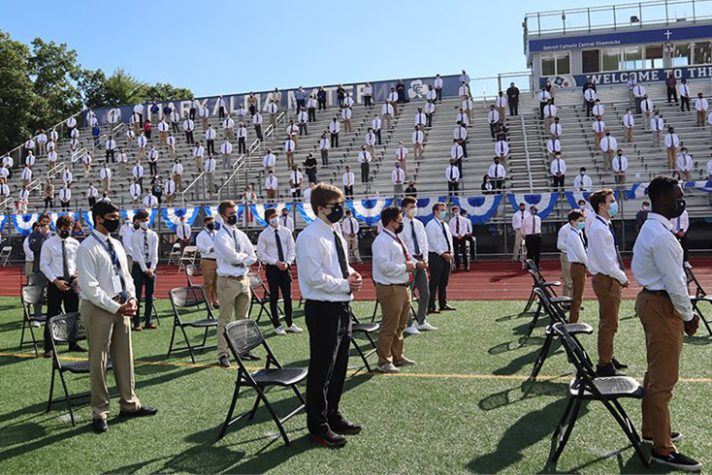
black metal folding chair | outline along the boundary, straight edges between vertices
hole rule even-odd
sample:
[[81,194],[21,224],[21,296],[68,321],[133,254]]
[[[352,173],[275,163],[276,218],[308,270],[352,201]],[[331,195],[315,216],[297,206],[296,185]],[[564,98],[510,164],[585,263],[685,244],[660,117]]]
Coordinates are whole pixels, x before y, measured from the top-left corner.
[[[563,313],[565,312],[564,305],[570,305],[572,299],[567,296],[558,296],[553,287],[561,285],[559,281],[546,281],[536,265],[532,260],[527,260],[528,270],[533,280],[533,285],[530,297],[531,302],[536,301],[538,295],[535,289],[540,289],[546,292],[552,305]],[[537,323],[542,311],[543,305],[540,298],[527,331],[526,336],[530,336]],[[526,313],[531,306],[529,302],[523,313]]]
[[536,295],[533,290],[538,287],[543,287],[551,289],[552,295],[556,297],[557,295],[553,287],[558,287],[562,285],[560,281],[546,281],[535,262],[530,259],[526,259],[526,268],[532,277],[533,281],[532,290],[525,306],[521,313],[523,314],[529,312],[533,304],[536,300]]
[[[255,322],[259,322],[262,315],[264,312],[269,318],[270,312],[268,306],[270,295],[268,290],[258,273],[249,272],[248,277],[250,282],[251,294],[251,300],[248,314],[250,316],[254,305],[259,305],[260,309]],[[263,295],[260,297],[257,292],[261,290]],[[280,309],[277,310],[281,313]]]
[[569,386],[568,402],[566,407],[552,438],[552,453],[550,457],[550,462],[556,462],[563,451],[574,427],[582,404],[589,401],[600,401],[620,426],[636,452],[643,465],[647,468],[649,463],[642,453],[640,439],[634,425],[618,400],[623,398],[642,399],[643,395],[643,388],[639,382],[633,378],[625,376],[597,377],[590,358],[578,341],[569,333],[564,324],[558,323],[553,325],[553,329],[557,334],[570,360],[576,368],[576,374]]
[[538,288],[534,290],[543,305],[544,312],[549,316],[551,323],[546,327],[545,334],[545,340],[534,364],[529,380],[531,381],[535,380],[542,368],[551,348],[554,338],[558,336],[552,327],[557,324],[562,325],[574,339],[578,342],[576,335],[583,334],[593,334],[593,328],[589,325],[585,323],[568,323],[563,313],[555,306],[551,303],[549,294],[542,289]]
[[[278,361],[262,336],[256,321],[248,319],[229,323],[225,329],[225,334],[228,345],[238,365],[236,384],[229,410],[219,435],[219,440],[224,436],[229,426],[236,423],[246,417],[252,420],[260,403],[263,402],[277,426],[286,445],[290,443],[289,439],[283,426],[285,422],[305,408],[305,401],[297,386],[307,375],[307,368],[284,368]],[[292,389],[301,405],[282,418],[278,417],[272,406],[267,399],[266,392],[269,386],[279,386]],[[247,369],[240,355],[246,354],[259,346],[263,347],[267,354],[264,368],[252,373]],[[245,412],[233,419],[232,417],[240,391],[243,386],[253,388],[256,393],[256,398],[251,410]]]
[[45,286],[34,285],[22,286],[21,295],[21,299],[23,311],[23,320],[20,345],[18,349],[22,349],[26,344],[30,344],[29,340],[25,343],[25,331],[28,330],[31,338],[34,351],[36,356],[38,356],[37,341],[34,331],[35,324],[46,324],[46,314],[35,319],[34,312],[35,305],[41,303],[44,299]]
[[[60,315],[50,318],[48,324],[50,328],[51,345],[53,352],[53,358],[51,380],[49,395],[46,412],[50,412],[53,401],[53,393],[56,376],[58,372],[65,396],[64,401],[66,402],[72,424],[75,425],[75,420],[71,400],[79,398],[76,396],[72,397],[69,392],[64,375],[65,372],[76,374],[89,374],[90,370],[90,365],[88,360],[78,361],[62,361],[57,351],[57,344],[72,341],[80,341],[86,339],[86,333],[78,312]],[[107,364],[107,370],[112,368],[111,360]]]
[[712,296],[708,295],[703,288],[693,272],[692,267],[686,264],[684,267],[687,279],[688,292],[690,288],[690,285],[694,285],[695,289],[694,293],[690,292],[690,300],[694,310],[696,311],[705,325],[710,336],[712,336],[712,332],[711,323],[702,312],[699,304],[703,302],[707,302],[712,306]]
[[[352,327],[352,336],[351,340],[354,348],[361,358],[367,371],[371,373],[371,367],[368,361],[369,356],[376,352],[376,344],[371,334],[378,332],[380,329],[380,324],[375,322],[370,322],[361,323],[355,315],[352,309],[351,311]],[[368,342],[371,348],[365,349],[360,345],[355,337],[357,335],[362,335]]]
[[200,274],[197,266],[193,264],[188,264],[184,267],[185,275],[186,273],[187,284],[190,288],[190,286],[194,286],[194,284],[192,278]]
[[[195,363],[194,351],[215,348],[215,346],[206,346],[209,329],[217,327],[218,322],[215,318],[205,296],[205,292],[203,286],[190,286],[171,289],[168,294],[173,310],[173,329],[167,357],[173,352],[188,351],[193,363]],[[186,328],[204,329],[203,339],[201,345],[191,345],[190,341],[186,332]],[[185,346],[173,348],[177,328],[179,328],[185,340]]]

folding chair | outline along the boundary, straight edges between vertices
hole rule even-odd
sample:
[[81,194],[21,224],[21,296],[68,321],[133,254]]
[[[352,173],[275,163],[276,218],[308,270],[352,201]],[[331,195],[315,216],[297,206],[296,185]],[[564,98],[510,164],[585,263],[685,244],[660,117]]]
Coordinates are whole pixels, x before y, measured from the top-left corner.
[[180,263],[181,253],[181,246],[179,242],[175,242],[172,247],[168,257],[168,263],[167,265],[175,264],[179,264]]
[[699,305],[702,302],[709,302],[712,306],[712,297],[706,293],[697,279],[693,271],[691,266],[685,263],[684,267],[687,279],[688,291],[691,284],[694,284],[695,288],[694,294],[690,293],[690,298],[693,309],[697,312],[707,329],[711,337],[712,335],[712,329],[709,321],[703,313]]
[[3,246],[0,250],[0,260],[2,267],[6,267],[9,262],[13,248],[9,245],[5,246]]
[[194,284],[192,278],[197,275],[199,275],[198,267],[193,264],[187,264],[184,269],[186,276],[188,286],[194,286]]
[[[71,401],[79,397],[72,397],[69,393],[64,375],[65,371],[75,374],[90,374],[90,364],[88,360],[78,361],[69,361],[63,362],[59,357],[57,350],[57,343],[67,343],[71,340],[76,341],[86,340],[86,333],[78,312],[61,315],[57,315],[49,319],[51,343],[53,354],[53,359],[51,381],[48,403],[46,412],[50,412],[53,401],[53,392],[56,375],[58,372],[62,384],[65,396],[64,399],[70,414],[71,421],[73,426],[76,424]],[[113,368],[110,360],[107,364],[107,370]]]
[[568,402],[561,419],[552,437],[552,453],[550,457],[550,462],[556,462],[562,453],[574,427],[582,404],[588,401],[600,401],[620,426],[635,450],[643,465],[648,469],[649,463],[642,453],[640,439],[632,422],[618,400],[623,398],[642,399],[643,395],[643,388],[639,382],[633,378],[625,376],[596,377],[592,362],[583,348],[568,331],[565,325],[558,323],[553,325],[553,330],[558,336],[570,360],[576,368],[576,374],[569,386]]
[[179,262],[179,271],[187,265],[194,265],[197,253],[197,246],[185,246],[180,257]]
[[531,381],[535,380],[541,369],[547,357],[554,339],[557,336],[552,327],[557,324],[562,325],[576,341],[578,343],[576,335],[583,334],[593,334],[593,328],[589,325],[585,323],[567,323],[565,316],[559,309],[551,303],[549,294],[542,289],[538,288],[534,290],[543,305],[544,312],[549,316],[551,322],[546,328],[545,333],[546,337],[541,349],[534,364],[529,380]]
[[[371,372],[371,367],[367,358],[371,355],[376,352],[376,345],[371,334],[380,330],[380,324],[375,322],[365,323],[361,323],[351,309],[352,329],[352,336],[351,341],[354,348],[361,358],[368,372]],[[364,350],[359,344],[354,337],[357,334],[363,335],[371,346],[371,349]]]
[[[203,286],[189,286],[171,289],[169,295],[174,315],[173,322],[174,322],[171,339],[167,356],[169,358],[172,352],[188,351],[190,355],[192,362],[195,363],[194,351],[215,348],[215,345],[211,346],[206,346],[209,329],[217,327],[218,322],[214,317],[211,309],[206,299]],[[199,345],[191,345],[190,341],[186,332],[186,328],[204,329],[203,342]],[[173,348],[176,332],[179,327],[183,335],[186,345],[182,347]],[[196,315],[203,318],[195,318]]]
[[[250,282],[251,294],[251,300],[248,314],[250,316],[254,305],[259,305],[260,309],[255,322],[259,322],[263,312],[270,318],[270,311],[267,305],[269,303],[270,295],[269,291],[262,280],[258,273],[249,272],[248,277]],[[262,298],[257,294],[258,290],[262,290]],[[280,308],[278,306],[278,312],[282,313]]]
[[[246,319],[229,323],[225,329],[225,334],[228,345],[238,365],[236,384],[230,407],[218,438],[223,438],[229,426],[247,417],[252,420],[261,401],[263,402],[277,426],[286,445],[290,443],[289,439],[283,426],[285,422],[305,408],[305,400],[296,385],[307,377],[307,368],[284,368],[278,361],[264,339],[255,320]],[[292,389],[301,405],[285,416],[279,419],[266,397],[266,389],[271,386],[279,386]],[[253,373],[248,371],[240,355],[246,354],[259,346],[263,346],[267,354],[265,367]],[[256,397],[252,409],[232,419],[241,386],[251,387],[256,391]]]
[[[529,300],[523,313],[527,313],[534,301],[537,300],[537,294],[534,289],[540,289],[546,292],[552,305],[556,307],[563,313],[565,313],[563,305],[571,303],[572,299],[567,296],[558,296],[552,287],[562,285],[557,281],[547,282],[542,275],[535,263],[531,260],[527,260],[528,267],[528,271],[532,277],[533,281],[533,285]],[[527,332],[526,337],[530,336],[537,323],[543,307],[540,298],[537,307],[534,313]]]
[[23,286],[21,292],[21,299],[23,310],[23,320],[20,345],[18,349],[22,349],[25,344],[25,330],[28,329],[32,342],[34,348],[35,356],[38,356],[37,341],[35,336],[33,326],[35,323],[46,324],[46,316],[44,315],[36,319],[34,315],[34,306],[42,302],[44,297],[45,286],[33,285]]

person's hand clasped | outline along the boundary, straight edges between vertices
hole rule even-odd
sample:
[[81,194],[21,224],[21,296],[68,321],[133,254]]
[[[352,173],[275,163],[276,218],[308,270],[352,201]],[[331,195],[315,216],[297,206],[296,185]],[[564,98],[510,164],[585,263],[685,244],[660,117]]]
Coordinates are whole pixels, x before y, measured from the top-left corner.
[[427,264],[423,261],[418,261],[416,264],[416,269],[421,270],[427,269]]
[[121,305],[119,309],[119,313],[124,316],[132,316],[136,314],[137,308],[136,299],[130,299],[130,300]]
[[405,264],[405,266],[406,272],[410,273],[414,271],[416,267],[416,264],[412,261],[407,261]]
[[351,292],[355,292],[359,291],[362,285],[362,278],[360,274],[356,272],[354,272],[349,275],[348,279],[349,287]]
[[55,279],[53,283],[57,288],[59,291],[64,292],[68,290],[70,288],[68,284],[63,280],[59,279]]
[[693,313],[693,319],[684,323],[684,330],[687,336],[692,336],[697,332],[699,325],[700,319],[699,314]]

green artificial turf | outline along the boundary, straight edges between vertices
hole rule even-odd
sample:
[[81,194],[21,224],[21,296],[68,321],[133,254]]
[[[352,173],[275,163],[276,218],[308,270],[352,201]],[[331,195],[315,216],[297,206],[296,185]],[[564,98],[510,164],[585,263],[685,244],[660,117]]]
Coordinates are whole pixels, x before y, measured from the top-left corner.
[[[552,434],[566,402],[569,365],[560,348],[546,362],[540,378],[524,396],[525,381],[543,340],[543,321],[529,340],[521,342],[530,318],[517,316],[524,302],[453,302],[459,311],[433,316],[431,321],[440,331],[406,338],[406,355],[419,364],[395,376],[370,375],[360,370],[348,380],[342,402],[343,415],[364,425],[364,430],[339,451],[317,447],[308,440],[303,414],[286,423],[293,445],[286,447],[263,406],[253,421],[233,426],[223,440],[216,439],[231,399],[236,371],[216,368],[214,350],[198,354],[198,365],[191,365],[187,353],[165,358],[171,331],[168,301],[157,302],[163,316],[160,329],[133,334],[138,396],[144,404],[160,408],[157,417],[123,421],[117,420],[118,400],[113,398],[109,433],[95,436],[89,429],[91,410],[85,403],[75,411],[80,420],[74,428],[62,403],[45,413],[51,363],[41,357],[35,359],[28,347],[19,352],[20,310],[14,297],[0,300],[0,472],[9,474],[142,473],[150,472],[319,474],[324,473],[511,473],[560,472],[605,473],[645,471],[610,414],[597,402],[585,407],[557,467],[547,464]],[[712,465],[712,368],[712,340],[701,327],[699,336],[685,339],[680,381],[672,401],[673,427],[686,435],[681,451]],[[645,369],[644,337],[639,321],[632,316],[633,302],[624,302],[616,345],[617,357],[631,366],[627,373],[641,379]],[[263,318],[261,327],[282,364],[297,366],[308,364],[308,334],[276,336]],[[296,403],[289,391],[272,390],[269,395],[278,411],[285,415]],[[71,392],[87,391],[88,378],[69,375]],[[596,302],[586,302],[582,320],[597,325]],[[626,399],[624,406],[636,423],[640,418],[640,402]],[[252,391],[239,398],[237,412],[247,410],[253,402]],[[357,315],[370,315],[373,303],[355,303]],[[596,334],[581,339],[595,359]],[[362,367],[359,357],[349,360],[352,372]],[[295,323],[305,328],[300,309]]]

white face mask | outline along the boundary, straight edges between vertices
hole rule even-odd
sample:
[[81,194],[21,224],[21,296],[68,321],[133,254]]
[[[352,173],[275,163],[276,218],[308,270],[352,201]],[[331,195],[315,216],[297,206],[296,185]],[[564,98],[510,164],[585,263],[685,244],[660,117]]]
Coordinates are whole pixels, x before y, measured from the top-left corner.
[[140,228],[144,230],[147,230],[148,228],[149,227],[147,222],[140,222]]
[[273,217],[269,219],[269,224],[274,227],[277,227],[278,225],[278,217]]
[[410,208],[406,210],[406,215],[411,219],[415,218],[415,217],[417,213],[417,208]]

